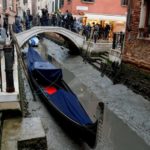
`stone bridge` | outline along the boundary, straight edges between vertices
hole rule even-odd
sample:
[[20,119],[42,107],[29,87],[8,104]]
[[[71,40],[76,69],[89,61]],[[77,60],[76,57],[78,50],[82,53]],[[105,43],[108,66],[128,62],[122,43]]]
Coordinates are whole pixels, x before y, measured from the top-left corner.
[[79,49],[82,48],[85,42],[85,37],[82,36],[78,34],[66,29],[61,27],[45,26],[37,26],[35,27],[34,27],[30,29],[17,34],[15,34],[19,47],[22,47],[24,43],[30,39],[32,37],[38,34],[46,32],[51,32],[59,34],[64,36],[71,40]]

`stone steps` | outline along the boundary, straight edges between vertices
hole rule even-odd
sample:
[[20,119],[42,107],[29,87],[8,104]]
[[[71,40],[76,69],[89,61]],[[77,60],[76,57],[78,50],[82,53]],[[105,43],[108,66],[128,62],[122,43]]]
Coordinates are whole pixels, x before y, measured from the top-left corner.
[[19,150],[31,148],[37,149],[47,150],[47,145],[45,132],[42,125],[40,118],[13,118],[15,119],[10,119],[4,120],[2,133],[2,137],[1,150]]

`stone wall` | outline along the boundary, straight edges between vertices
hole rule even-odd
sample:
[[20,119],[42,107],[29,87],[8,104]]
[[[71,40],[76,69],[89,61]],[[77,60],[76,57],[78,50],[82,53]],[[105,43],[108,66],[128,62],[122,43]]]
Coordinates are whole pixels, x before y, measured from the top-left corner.
[[98,144],[97,145],[95,150],[149,150],[149,146],[134,130],[125,123],[125,120],[120,119],[117,115],[106,107],[105,108],[104,113],[104,117],[102,129],[101,138]]
[[125,46],[123,54],[123,60],[124,62],[128,62],[134,64],[139,67],[148,69],[149,71],[150,69],[150,38],[140,38],[138,37],[139,29],[140,14],[141,6],[141,0],[136,0],[133,7],[132,12],[130,24],[130,29],[127,28],[126,33]]

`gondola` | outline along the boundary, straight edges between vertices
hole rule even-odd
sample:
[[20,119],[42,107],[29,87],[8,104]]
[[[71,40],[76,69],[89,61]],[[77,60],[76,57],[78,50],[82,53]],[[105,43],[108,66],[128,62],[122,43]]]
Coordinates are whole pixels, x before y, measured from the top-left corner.
[[40,56],[39,52],[32,47],[30,46],[28,49],[27,55],[26,60],[27,58],[27,64],[28,74],[33,86],[36,91],[38,91],[38,94],[42,100],[46,102],[47,105],[49,110],[62,127],[76,137],[87,143],[90,147],[94,147],[96,139],[97,121],[96,122],[92,122],[92,121],[85,110],[80,103],[77,97],[63,79],[62,69],[57,67],[50,62],[45,60]]

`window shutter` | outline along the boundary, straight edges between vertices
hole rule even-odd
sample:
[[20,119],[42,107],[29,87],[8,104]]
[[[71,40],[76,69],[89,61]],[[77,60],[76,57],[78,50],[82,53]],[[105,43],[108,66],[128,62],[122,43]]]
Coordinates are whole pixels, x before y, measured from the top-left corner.
[[146,15],[146,8],[145,1],[143,0],[141,5],[141,9],[140,16],[139,28],[144,28],[145,27]]
[[130,4],[128,8],[127,21],[127,28],[129,32],[131,29],[131,23],[132,11],[131,5]]
[[4,10],[7,9],[7,4],[6,0],[3,0],[3,8]]

